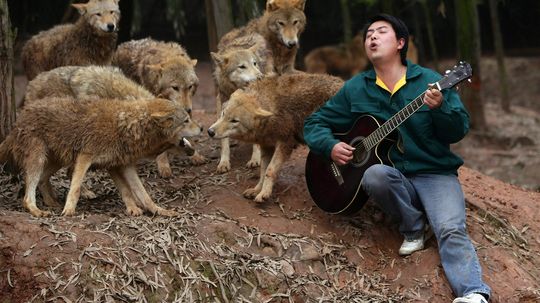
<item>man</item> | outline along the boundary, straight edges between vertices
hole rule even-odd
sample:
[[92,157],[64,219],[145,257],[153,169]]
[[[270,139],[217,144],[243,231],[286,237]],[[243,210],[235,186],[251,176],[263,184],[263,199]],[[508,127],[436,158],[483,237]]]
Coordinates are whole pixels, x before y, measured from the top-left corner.
[[[391,149],[390,156],[393,166],[376,164],[366,170],[361,183],[363,189],[387,214],[399,220],[399,230],[404,236],[404,241],[399,250],[399,255],[409,255],[424,248],[424,244],[428,237],[428,221],[438,241],[441,262],[450,285],[458,297],[452,303],[486,303],[490,295],[490,288],[482,280],[481,268],[474,248],[466,232],[464,196],[457,175],[457,170],[463,163],[462,159],[452,153],[449,148],[449,144],[457,142],[465,136],[469,127],[469,117],[455,90],[440,91],[429,88],[424,98],[425,105],[399,127],[400,143]],[[306,119],[304,127],[304,138],[312,152],[327,156],[339,165],[346,165],[352,158],[354,148],[345,142],[338,141],[331,133],[348,131],[359,115],[368,114],[380,119],[387,120],[428,88],[430,83],[434,83],[441,79],[440,75],[433,71],[419,66],[406,60],[409,33],[406,26],[400,19],[382,13],[372,18],[364,29],[364,48],[373,68],[356,76],[347,82],[340,91],[316,112]]]

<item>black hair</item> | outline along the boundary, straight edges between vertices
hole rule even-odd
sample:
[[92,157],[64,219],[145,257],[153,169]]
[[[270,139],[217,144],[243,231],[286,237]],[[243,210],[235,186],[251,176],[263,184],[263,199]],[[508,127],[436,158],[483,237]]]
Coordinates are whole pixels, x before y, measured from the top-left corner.
[[408,48],[409,36],[409,32],[407,27],[405,23],[400,19],[391,15],[386,14],[382,13],[384,14],[379,14],[374,16],[369,19],[363,30],[363,37],[365,42],[367,33],[367,29],[375,22],[380,21],[385,21],[390,23],[395,33],[398,40],[403,38],[405,42],[403,47],[400,51],[400,55],[402,64],[406,66],[406,57]]

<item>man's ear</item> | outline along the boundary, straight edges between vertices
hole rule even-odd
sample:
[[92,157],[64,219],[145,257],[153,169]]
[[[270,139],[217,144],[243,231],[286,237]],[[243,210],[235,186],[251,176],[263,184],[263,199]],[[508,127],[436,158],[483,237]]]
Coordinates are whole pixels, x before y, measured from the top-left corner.
[[405,44],[405,38],[400,38],[398,41],[398,50],[404,49],[403,48]]
[[80,3],[78,4],[72,4],[71,3],[72,7],[76,8],[78,12],[81,16],[85,14],[86,14],[86,4],[84,3]]

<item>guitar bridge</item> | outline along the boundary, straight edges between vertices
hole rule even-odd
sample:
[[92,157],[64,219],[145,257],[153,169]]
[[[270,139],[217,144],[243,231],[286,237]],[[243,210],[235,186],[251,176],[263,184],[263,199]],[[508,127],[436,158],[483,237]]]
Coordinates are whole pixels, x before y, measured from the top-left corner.
[[331,168],[332,174],[335,178],[339,185],[341,185],[345,182],[344,181],[338,166],[333,162],[331,164]]

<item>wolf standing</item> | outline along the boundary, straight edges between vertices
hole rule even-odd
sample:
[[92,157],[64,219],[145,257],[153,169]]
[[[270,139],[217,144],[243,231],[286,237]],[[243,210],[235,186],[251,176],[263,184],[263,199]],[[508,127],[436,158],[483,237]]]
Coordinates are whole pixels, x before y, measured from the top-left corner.
[[[371,166],[365,171],[361,183],[364,190],[387,214],[399,220],[399,230],[405,238],[399,250],[399,255],[409,255],[423,248],[428,236],[427,226],[429,222],[438,242],[441,261],[447,278],[457,297],[453,303],[486,303],[490,295],[490,287],[483,282],[479,261],[466,229],[465,200],[457,175],[457,170],[464,162],[450,150],[449,145],[462,139],[468,131],[469,117],[455,89],[443,93],[435,89],[428,89],[423,100],[426,105],[399,128],[402,144],[397,148],[392,148],[389,153],[393,166],[378,164]],[[356,76],[346,83],[342,89],[315,113],[306,119],[304,129],[305,139],[311,151],[328,157],[339,165],[344,165],[352,160],[354,147],[335,138],[332,133],[347,131],[360,115],[367,114],[386,121],[427,89],[429,84],[436,82],[442,77],[431,70],[421,67],[406,60],[409,35],[406,25],[400,19],[382,13],[370,19],[364,30],[364,48],[373,68]]]
[[120,17],[119,0],[90,0],[87,4],[72,4],[78,11],[81,16],[75,24],[59,25],[33,36],[23,47],[21,57],[28,80],[31,80],[40,73],[60,66],[75,65],[110,65],[117,40],[118,25]]

